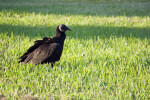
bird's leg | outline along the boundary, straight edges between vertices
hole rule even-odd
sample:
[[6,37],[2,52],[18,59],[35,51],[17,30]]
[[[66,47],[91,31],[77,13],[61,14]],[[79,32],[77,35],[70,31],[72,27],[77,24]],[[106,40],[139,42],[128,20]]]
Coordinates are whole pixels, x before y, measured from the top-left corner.
[[53,68],[53,64],[54,65],[52,61],[51,63],[51,67]]

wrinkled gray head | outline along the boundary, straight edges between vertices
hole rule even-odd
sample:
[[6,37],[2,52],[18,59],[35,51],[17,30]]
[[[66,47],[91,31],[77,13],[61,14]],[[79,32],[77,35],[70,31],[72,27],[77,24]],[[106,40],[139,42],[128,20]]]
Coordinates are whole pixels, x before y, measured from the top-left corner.
[[65,25],[64,24],[60,24],[59,26],[59,30],[62,32],[66,32],[67,30],[72,31],[72,30]]

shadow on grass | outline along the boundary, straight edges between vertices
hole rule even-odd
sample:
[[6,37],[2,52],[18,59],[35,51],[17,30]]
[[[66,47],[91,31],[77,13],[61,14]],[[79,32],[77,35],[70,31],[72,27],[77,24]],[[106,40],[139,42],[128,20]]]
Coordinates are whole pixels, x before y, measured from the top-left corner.
[[36,1],[31,1],[29,2],[1,2],[0,7],[0,11],[6,11],[7,14],[7,11],[12,11],[16,13],[24,13],[47,14],[64,15],[79,15],[102,16],[139,16],[149,16],[150,14],[148,13],[150,10],[150,6],[149,8],[150,2],[137,2],[121,3],[115,2],[111,3],[93,2],[56,2],[42,1],[34,2]]
[[[150,29],[148,28],[135,28],[119,27],[115,27],[107,26],[109,27],[103,26],[92,26],[90,25],[86,26],[74,25],[72,26],[68,26],[74,31],[70,32],[66,32],[67,36],[67,37],[71,38],[80,39],[80,40],[84,39],[84,40],[88,39],[92,39],[98,37],[102,39],[109,38],[112,36],[117,37],[124,37],[128,38],[129,37],[142,39],[146,38],[149,39],[150,37]],[[2,24],[1,26],[0,24],[1,29],[0,30],[0,34],[7,34],[7,36],[9,36],[13,33],[14,36],[26,36],[32,39],[32,38],[37,37],[42,37],[40,38],[47,37],[53,37],[55,33],[56,27],[57,26],[50,26],[52,27],[44,26],[34,26],[36,27],[28,26],[14,26],[6,24]]]

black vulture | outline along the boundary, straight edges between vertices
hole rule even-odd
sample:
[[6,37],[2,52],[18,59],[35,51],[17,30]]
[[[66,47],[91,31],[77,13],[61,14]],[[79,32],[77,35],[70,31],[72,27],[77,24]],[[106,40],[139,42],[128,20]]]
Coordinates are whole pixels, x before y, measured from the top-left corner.
[[32,64],[37,64],[50,63],[53,68],[53,64],[57,61],[60,60],[61,55],[63,50],[63,47],[66,36],[65,32],[68,30],[71,31],[71,29],[66,26],[67,25],[61,24],[56,28],[56,33],[54,37],[52,38],[48,38],[46,37],[42,39],[44,40],[38,40],[34,42],[34,45],[29,48],[26,53],[24,53],[19,59],[21,60],[18,62],[31,63],[32,61]]

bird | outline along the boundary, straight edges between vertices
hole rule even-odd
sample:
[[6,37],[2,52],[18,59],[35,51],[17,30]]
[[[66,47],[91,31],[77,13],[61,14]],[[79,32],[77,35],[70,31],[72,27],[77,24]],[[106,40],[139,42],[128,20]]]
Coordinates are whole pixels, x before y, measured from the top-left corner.
[[42,64],[46,63],[51,64],[52,68],[53,68],[55,62],[58,61],[59,61],[63,51],[64,42],[66,38],[66,34],[65,33],[67,30],[72,31],[72,30],[65,25],[63,24],[61,24],[56,27],[56,29],[55,36],[51,38],[47,37],[45,37],[41,40],[38,40],[34,41],[34,45],[29,48],[21,57],[18,58],[20,59],[19,63],[25,63],[23,64],[31,63],[36,65],[38,64]]

